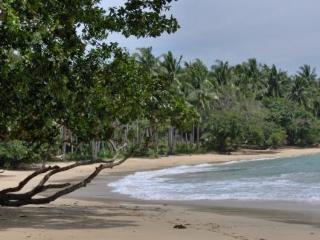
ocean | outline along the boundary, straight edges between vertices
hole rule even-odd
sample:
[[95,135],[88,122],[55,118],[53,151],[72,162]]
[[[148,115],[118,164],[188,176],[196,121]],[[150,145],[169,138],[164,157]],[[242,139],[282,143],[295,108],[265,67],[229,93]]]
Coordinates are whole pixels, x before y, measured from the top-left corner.
[[126,176],[116,181],[109,184],[113,192],[123,194],[137,199],[148,200],[163,200],[184,201],[207,200],[252,200],[310,202],[320,202],[320,155],[312,155],[292,158],[264,159],[258,159],[247,161],[228,162],[217,164],[204,164],[192,166],[182,166],[158,170],[137,172]]

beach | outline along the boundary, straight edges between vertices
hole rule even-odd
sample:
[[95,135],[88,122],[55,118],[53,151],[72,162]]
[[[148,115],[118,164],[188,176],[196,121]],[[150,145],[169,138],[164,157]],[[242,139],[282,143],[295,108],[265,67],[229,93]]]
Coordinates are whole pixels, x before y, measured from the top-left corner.
[[[107,181],[112,181],[132,172],[138,171],[164,168],[183,165],[195,165],[205,163],[215,163],[266,158],[280,158],[314,154],[320,154],[320,148],[308,148],[304,149],[292,148],[285,149],[260,151],[244,150],[228,155],[211,154],[163,157],[156,159],[130,159],[121,166],[104,172],[87,187],[47,205],[14,208],[0,207],[0,239],[99,239],[187,239],[242,239],[266,240],[271,239],[298,240],[302,239],[311,240],[320,238],[320,231],[319,226],[320,221],[319,206],[306,206],[302,204],[241,202],[218,202],[215,206],[210,205],[205,202],[184,202],[142,201],[111,193],[107,188]],[[13,186],[31,171],[6,171],[0,174],[0,188]],[[92,171],[93,166],[85,166],[71,171],[66,175],[60,174],[52,180],[59,182],[67,177],[67,181],[76,181]],[[35,184],[36,180],[29,184]]]

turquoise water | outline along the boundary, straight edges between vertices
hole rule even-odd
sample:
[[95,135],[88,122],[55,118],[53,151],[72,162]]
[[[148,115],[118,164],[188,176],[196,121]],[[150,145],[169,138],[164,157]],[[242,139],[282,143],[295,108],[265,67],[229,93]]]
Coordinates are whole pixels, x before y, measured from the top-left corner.
[[237,162],[231,162],[220,164],[205,164],[194,166],[183,166],[153,171],[136,172],[110,184],[114,192],[125,194],[138,199],[153,200],[262,200],[272,200],[316,202],[320,201],[320,155],[313,155],[293,158],[275,159],[261,159]]

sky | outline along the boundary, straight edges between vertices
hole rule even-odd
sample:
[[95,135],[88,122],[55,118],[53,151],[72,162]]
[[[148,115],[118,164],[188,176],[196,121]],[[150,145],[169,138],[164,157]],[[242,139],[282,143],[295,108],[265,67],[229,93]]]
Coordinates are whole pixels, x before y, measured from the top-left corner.
[[[212,66],[218,59],[235,64],[240,63],[250,58],[256,58],[259,62],[276,65],[292,74],[298,71],[299,65],[308,64],[320,70],[320,16],[319,12],[320,6],[320,0],[180,0],[173,3],[171,12],[178,20],[181,27],[177,32],[171,35],[166,34],[158,38],[138,39],[133,38],[127,39],[119,35],[113,35],[110,39],[119,43],[133,53],[138,47],[153,47],[154,54],[158,56],[170,50],[177,56],[183,55],[184,61],[190,61],[198,58],[204,61],[208,66]],[[102,0],[103,7],[116,6],[124,2],[124,0]]]

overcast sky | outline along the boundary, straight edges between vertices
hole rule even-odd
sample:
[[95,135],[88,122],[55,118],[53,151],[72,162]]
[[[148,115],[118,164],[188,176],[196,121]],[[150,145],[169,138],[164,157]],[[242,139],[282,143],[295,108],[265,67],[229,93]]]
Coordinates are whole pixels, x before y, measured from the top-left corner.
[[[179,21],[181,28],[178,32],[172,35],[166,35],[156,39],[126,39],[119,36],[113,36],[113,40],[119,41],[121,45],[132,51],[139,47],[152,46],[155,54],[159,55],[170,50],[177,55],[182,55],[186,61],[198,58],[202,59],[209,67],[218,59],[228,61],[233,64],[242,62],[249,58],[255,57],[262,63],[274,64],[291,73],[295,73],[300,65],[309,64],[318,69],[320,68],[320,0],[180,0],[172,4],[172,13]],[[124,0],[102,0],[103,7],[119,5]]]

